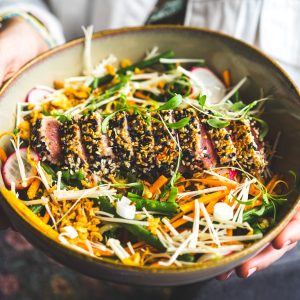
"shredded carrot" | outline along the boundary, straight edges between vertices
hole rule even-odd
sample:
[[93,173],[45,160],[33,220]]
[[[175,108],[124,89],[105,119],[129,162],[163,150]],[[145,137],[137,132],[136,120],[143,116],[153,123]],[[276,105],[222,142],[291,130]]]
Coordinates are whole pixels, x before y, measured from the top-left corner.
[[231,189],[236,187],[236,186],[238,183],[235,184],[227,181],[224,181],[216,179],[211,179],[206,178],[202,179],[188,179],[185,181],[190,181],[203,183],[203,184],[211,186],[221,186],[223,185]]
[[227,236],[233,236],[233,230],[231,229],[227,229]]
[[[172,225],[175,229],[183,225],[188,222],[190,221],[187,220],[182,218],[180,219],[179,219],[172,223]],[[192,213],[188,215],[188,217],[193,218],[194,218],[194,213]],[[170,230],[167,228],[164,230],[167,232]]]
[[279,180],[279,176],[278,175],[274,175],[271,180],[270,180],[266,186],[266,190],[269,192],[272,187],[273,186],[275,182]]
[[6,160],[7,158],[7,156],[5,152],[1,146],[0,149],[0,159],[3,164]]
[[179,185],[181,186],[178,186],[178,192],[181,193],[185,191],[185,187],[183,185]]
[[35,198],[41,182],[40,181],[39,179],[35,178],[31,184],[27,191],[27,195],[29,199],[33,199]]
[[43,217],[41,217],[41,219],[45,224],[49,224],[48,223],[50,219],[50,216],[48,212],[46,211]]
[[215,205],[219,200],[220,199],[216,199],[212,201],[207,205],[207,206],[206,208],[208,213],[211,214],[213,214],[213,210]]
[[285,181],[281,180],[277,180],[270,189],[269,192],[271,194],[275,194],[273,193],[274,189],[278,186],[276,185],[283,184],[286,188],[287,189],[288,189],[288,185]]
[[163,186],[168,182],[168,178],[167,178],[163,175],[161,175],[153,184],[149,189],[149,191],[153,194],[154,194]]
[[231,80],[230,73],[228,69],[227,69],[223,71],[223,80],[226,88],[229,88],[231,85]]
[[171,224],[180,218],[185,214],[185,212],[181,212],[179,213],[173,217],[170,221]]
[[[212,193],[208,195],[203,196],[199,198],[199,202],[206,204],[210,203],[212,201],[216,200],[216,201],[220,200],[225,197],[228,193],[229,192],[219,191],[218,192]],[[181,211],[185,212],[186,213],[194,209],[194,201],[190,201],[190,202],[184,204],[180,206]]]
[[138,242],[132,245],[133,250],[134,249],[139,248],[145,245],[145,242],[143,241],[139,241],[141,242]]
[[135,94],[135,96],[141,99],[148,100],[150,100],[150,97],[139,91],[136,91]]
[[[104,251],[94,247],[92,247],[93,251],[96,256],[114,256],[115,254],[108,251]],[[86,245],[87,244],[81,243],[79,243],[76,245],[88,251],[89,250]]]

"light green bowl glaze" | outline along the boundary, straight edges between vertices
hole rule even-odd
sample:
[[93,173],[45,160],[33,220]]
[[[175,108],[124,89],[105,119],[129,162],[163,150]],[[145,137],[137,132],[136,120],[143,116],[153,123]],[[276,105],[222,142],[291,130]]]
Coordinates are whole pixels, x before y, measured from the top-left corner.
[[[222,34],[196,28],[173,26],[152,26],[99,32],[95,34],[92,46],[94,64],[111,53],[120,58],[129,58],[136,61],[142,58],[146,50],[156,46],[162,51],[170,49],[174,50],[177,57],[204,58],[211,69],[221,76],[223,69],[231,69],[233,83],[237,83],[244,75],[250,78],[240,92],[244,100],[251,100],[260,98],[262,88],[265,95],[272,95],[274,100],[267,102],[265,116],[270,125],[269,141],[273,141],[278,131],[282,132],[278,153],[283,158],[275,160],[273,165],[275,172],[286,173],[291,168],[299,173],[300,167],[299,151],[300,139],[300,100],[299,91],[280,67],[269,58],[254,48],[242,42]],[[1,203],[14,226],[32,243],[49,255],[66,265],[91,276],[101,279],[140,285],[165,286],[186,284],[211,278],[233,268],[254,255],[269,243],[285,226],[294,213],[299,203],[299,193],[295,192],[281,209],[277,225],[262,239],[243,251],[220,260],[216,260],[191,267],[186,267],[179,269],[155,269],[131,267],[101,261],[73,251],[55,242],[35,229],[1,197]],[[44,53],[26,65],[11,79],[4,85],[0,93],[0,132],[14,129],[16,103],[25,99],[27,92],[34,86],[39,84],[52,85],[53,81],[80,74],[82,67],[83,39],[78,39]],[[1,144],[4,148],[8,148],[8,139],[2,139]]]

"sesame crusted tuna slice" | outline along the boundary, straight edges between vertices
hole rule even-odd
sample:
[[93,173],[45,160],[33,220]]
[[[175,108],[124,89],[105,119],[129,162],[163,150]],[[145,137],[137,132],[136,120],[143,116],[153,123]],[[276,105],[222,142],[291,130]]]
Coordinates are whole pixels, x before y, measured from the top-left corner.
[[107,135],[109,142],[109,146],[112,147],[113,153],[117,162],[118,162],[121,171],[133,171],[132,168],[133,167],[132,162],[134,153],[132,144],[131,139],[128,128],[129,127],[128,123],[128,119],[129,113],[122,111],[118,111],[109,121]]
[[88,171],[88,166],[86,153],[82,141],[82,137],[81,133],[78,118],[71,119],[73,120],[63,122],[59,128],[61,139],[62,152],[64,161],[64,169],[68,170],[72,174],[81,171]]
[[[152,120],[152,130],[155,144],[154,148],[155,154],[154,162],[155,168],[153,171],[155,177],[162,175],[168,176],[172,175],[176,168],[179,152],[179,150],[175,141],[174,138],[176,138],[176,132],[170,128],[168,133],[168,131],[164,124],[160,121],[160,117],[154,113],[153,118],[159,121]],[[173,111],[162,111],[160,114],[166,124],[169,123],[174,123],[175,121],[173,114]]]
[[205,115],[201,116],[201,121],[211,141],[217,155],[219,164],[222,166],[234,166],[236,163],[236,148],[233,142],[231,129],[230,127],[222,128],[217,128],[213,127],[208,124],[208,119]]
[[152,124],[151,120],[150,115],[146,114],[142,116],[139,114],[128,115],[128,120],[129,126],[128,128],[130,136],[134,154],[133,161],[133,165],[137,172],[143,177],[146,175],[150,176],[149,175],[155,167],[154,160],[155,160],[154,145],[154,139],[152,131]]
[[234,136],[234,140],[235,146],[237,150],[237,160],[242,167],[247,171],[254,175],[260,175],[263,171],[267,164],[264,147],[264,145],[259,139],[259,131],[254,121],[246,120],[241,121],[232,121],[231,125],[232,129],[232,135]]
[[174,111],[175,119],[177,122],[184,118],[189,117],[190,119],[189,124],[182,128],[178,129],[179,142],[182,150],[182,166],[192,171],[197,170],[203,170],[203,168],[209,168],[215,166],[215,155],[210,143],[202,126],[199,118],[195,110],[191,108],[185,108]]
[[38,153],[43,161],[47,161],[52,164],[56,165],[60,165],[62,160],[59,130],[60,123],[56,119],[48,118],[39,118],[35,123],[32,128],[30,142],[31,147]]
[[112,149],[109,145],[108,137],[102,132],[101,128],[101,124],[103,120],[101,116],[98,112],[94,112],[94,113],[81,117],[80,121],[80,125],[82,137],[82,141],[83,141],[91,172],[101,177],[115,173],[117,166],[114,160],[114,155]]

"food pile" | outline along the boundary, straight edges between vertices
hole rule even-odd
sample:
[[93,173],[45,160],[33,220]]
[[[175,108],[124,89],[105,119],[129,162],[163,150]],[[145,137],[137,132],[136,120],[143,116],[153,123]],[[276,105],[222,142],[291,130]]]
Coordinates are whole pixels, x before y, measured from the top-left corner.
[[[135,266],[167,267],[188,265],[223,257],[248,247],[275,224],[278,205],[287,199],[282,194],[287,184],[271,172],[268,165],[275,150],[263,141],[267,133],[267,124],[259,117],[265,97],[245,104],[239,96],[239,90],[248,78],[244,78],[236,85],[232,87],[229,70],[224,71],[222,81],[207,67],[202,59],[186,58],[174,58],[173,50],[159,53],[157,48],[153,48],[144,59],[136,63],[126,59],[119,61],[114,55],[109,55],[94,68],[86,68],[83,76],[69,78],[54,82],[54,87],[36,86],[29,92],[25,102],[18,102],[15,131],[1,134],[10,136],[13,151],[1,148],[2,176],[1,191],[5,198],[38,229],[68,247],[98,258]],[[85,61],[85,66],[91,66],[90,61]]]

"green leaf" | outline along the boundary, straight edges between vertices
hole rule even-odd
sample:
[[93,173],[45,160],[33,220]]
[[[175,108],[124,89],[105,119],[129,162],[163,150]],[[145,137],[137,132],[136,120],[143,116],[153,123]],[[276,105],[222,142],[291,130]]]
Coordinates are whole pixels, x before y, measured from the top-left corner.
[[13,132],[16,136],[20,131],[19,128],[14,128]]
[[238,102],[232,104],[230,108],[231,108],[231,110],[235,112],[238,111],[242,110],[245,106],[246,108],[246,106],[242,101],[238,101]]
[[200,96],[199,94],[198,100],[197,98],[199,105],[203,108],[204,107],[206,102],[206,97],[207,99],[206,95],[202,95]]
[[240,204],[249,205],[251,204],[258,199],[258,196],[255,197],[247,201],[244,201],[240,200],[235,196],[233,196],[234,200],[238,202]]
[[209,119],[207,122],[211,127],[216,128],[224,128],[230,125],[230,122],[221,120],[219,119]]
[[158,106],[157,111],[166,110],[172,110],[176,108],[182,103],[183,99],[181,95],[177,94],[165,103],[159,107]]
[[175,129],[179,129],[185,127],[188,123],[189,125],[190,118],[188,117],[186,117],[177,122],[173,123],[167,123],[168,128]]
[[101,128],[102,133],[105,133],[103,134],[107,133],[107,128],[110,120],[118,111],[115,112],[109,115],[102,121]]

